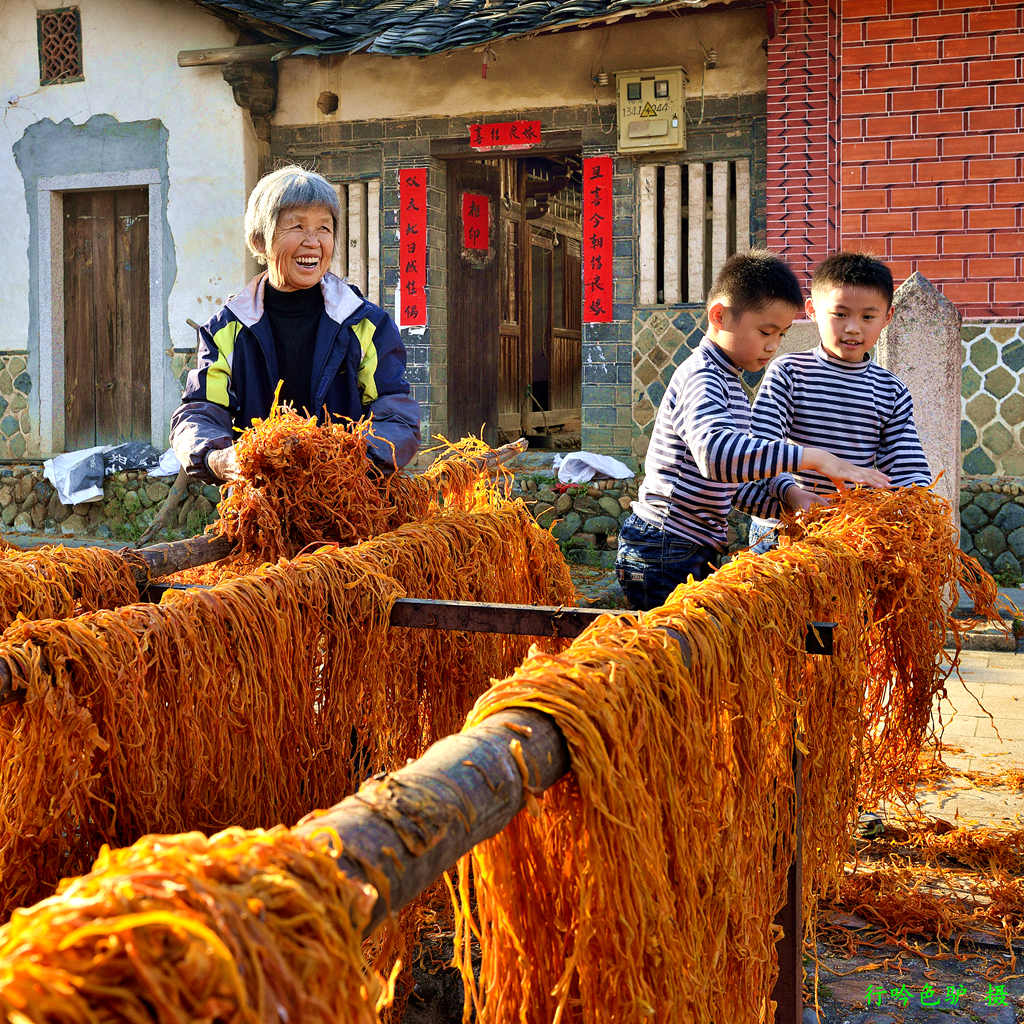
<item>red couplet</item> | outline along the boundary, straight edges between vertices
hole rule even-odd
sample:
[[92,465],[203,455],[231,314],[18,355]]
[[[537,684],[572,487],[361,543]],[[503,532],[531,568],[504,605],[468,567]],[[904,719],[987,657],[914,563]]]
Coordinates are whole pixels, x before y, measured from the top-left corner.
[[399,193],[400,211],[399,216],[400,290],[401,298],[399,303],[400,325],[404,327],[425,326],[427,322],[426,301],[426,194],[427,172],[425,168],[399,170]]
[[604,156],[583,159],[583,238],[582,251],[583,273],[583,320],[588,323],[607,322],[613,319],[612,234],[612,157]]

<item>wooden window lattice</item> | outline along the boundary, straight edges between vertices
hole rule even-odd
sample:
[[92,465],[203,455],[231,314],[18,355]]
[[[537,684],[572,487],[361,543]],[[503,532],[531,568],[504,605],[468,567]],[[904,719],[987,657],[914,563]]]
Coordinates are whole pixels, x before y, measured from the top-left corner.
[[56,84],[84,79],[82,62],[80,13],[78,8],[65,8],[38,12],[37,17],[38,42],[41,85]]

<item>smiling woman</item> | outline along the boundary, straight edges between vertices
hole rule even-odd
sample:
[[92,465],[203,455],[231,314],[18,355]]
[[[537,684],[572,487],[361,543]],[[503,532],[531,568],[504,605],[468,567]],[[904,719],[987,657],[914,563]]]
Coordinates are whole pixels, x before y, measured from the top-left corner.
[[232,442],[235,431],[268,414],[279,384],[281,402],[319,418],[373,416],[370,457],[384,468],[398,469],[411,459],[419,444],[419,409],[405,376],[406,355],[397,327],[385,311],[364,299],[355,287],[329,273],[340,210],[333,186],[319,175],[291,165],[263,177],[250,195],[245,217],[246,242],[252,254],[268,269],[256,277],[201,329],[197,369],[190,372],[182,402],[171,420],[171,444],[190,475],[206,479],[232,480],[238,471]]

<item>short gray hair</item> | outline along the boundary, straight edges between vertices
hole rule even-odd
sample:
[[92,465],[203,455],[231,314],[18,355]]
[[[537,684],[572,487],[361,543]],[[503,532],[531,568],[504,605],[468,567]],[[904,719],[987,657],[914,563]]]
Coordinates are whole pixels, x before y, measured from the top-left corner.
[[278,219],[282,212],[289,209],[323,206],[332,212],[334,234],[337,236],[340,206],[334,187],[321,175],[292,164],[269,173],[259,180],[249,196],[244,221],[247,247],[259,263],[266,264],[266,256],[258,250],[259,243],[268,250],[275,233]]

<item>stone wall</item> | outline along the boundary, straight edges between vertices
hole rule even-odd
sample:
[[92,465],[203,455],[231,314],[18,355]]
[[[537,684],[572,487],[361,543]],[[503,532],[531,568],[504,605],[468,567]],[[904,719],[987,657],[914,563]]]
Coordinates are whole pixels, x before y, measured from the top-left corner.
[[961,548],[980,562],[985,569],[997,576],[1001,583],[1018,586],[1024,572],[1024,478],[994,478],[983,480],[966,480],[960,491]]
[[30,398],[32,390],[32,380],[27,367],[27,355],[23,353],[0,353],[0,458],[20,459],[34,456],[38,451],[38,438],[32,427],[30,411]]
[[[149,527],[167,496],[173,479],[148,476],[144,471],[132,471],[113,475],[105,480],[103,500],[70,506],[61,504],[52,485],[43,478],[40,465],[0,466],[0,528],[4,533],[18,535],[38,535],[58,541],[63,538],[86,537],[115,540],[134,541]],[[171,539],[200,534],[215,517],[215,507],[219,497],[218,487],[192,482],[167,531],[155,539]]]

